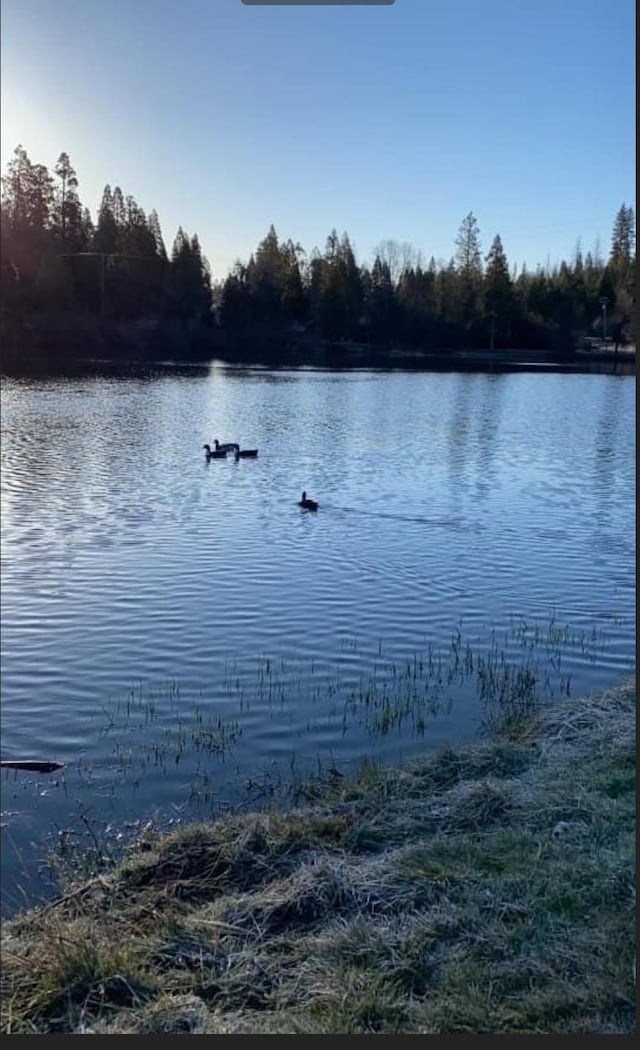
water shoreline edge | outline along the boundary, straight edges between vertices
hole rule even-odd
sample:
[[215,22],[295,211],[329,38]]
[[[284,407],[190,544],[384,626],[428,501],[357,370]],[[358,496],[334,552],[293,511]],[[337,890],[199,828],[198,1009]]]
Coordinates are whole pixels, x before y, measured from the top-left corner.
[[540,1032],[631,1032],[635,1026],[635,674],[600,694],[544,707],[504,735],[479,744],[450,748],[398,770],[364,765],[355,777],[330,776],[308,784],[307,803],[293,810],[237,815],[159,835],[149,831],[118,867],[69,886],[62,897],[2,923],[2,1032],[173,1033]]

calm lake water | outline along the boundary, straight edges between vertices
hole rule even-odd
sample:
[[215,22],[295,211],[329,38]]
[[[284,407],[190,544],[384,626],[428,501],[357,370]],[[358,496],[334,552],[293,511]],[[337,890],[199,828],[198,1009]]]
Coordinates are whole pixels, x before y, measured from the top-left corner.
[[[635,379],[611,375],[268,371],[217,367],[151,369],[62,379],[4,380],[2,392],[2,575],[2,757],[40,757],[68,763],[62,775],[2,774],[4,908],[15,906],[19,883],[28,894],[45,892],[34,867],[60,829],[70,829],[77,841],[154,816],[164,823],[263,801],[276,784],[321,762],[347,767],[367,754],[389,763],[476,735],[488,713],[478,686],[477,666],[534,667],[543,696],[577,695],[608,685],[628,670],[635,660]],[[260,449],[256,460],[206,462],[201,446],[217,438]],[[321,504],[317,515],[296,506],[303,488]]]

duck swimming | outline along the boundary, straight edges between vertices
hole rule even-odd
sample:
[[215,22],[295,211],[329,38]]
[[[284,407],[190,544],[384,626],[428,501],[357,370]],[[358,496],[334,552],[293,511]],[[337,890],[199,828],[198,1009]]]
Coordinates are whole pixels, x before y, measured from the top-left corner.
[[242,450],[236,447],[235,457],[236,461],[240,458],[256,458],[258,455],[258,449],[246,449]]
[[222,449],[216,449],[212,450],[209,445],[210,444],[205,444],[203,447],[206,452],[207,460],[213,459],[226,458],[227,451]]
[[303,491],[301,501],[299,501],[298,505],[303,508],[312,511],[318,511],[318,503],[315,501],[307,497],[306,491]]
[[225,452],[235,451],[238,452],[239,450],[239,445],[236,443],[232,443],[220,444],[217,438],[214,442],[216,451]]

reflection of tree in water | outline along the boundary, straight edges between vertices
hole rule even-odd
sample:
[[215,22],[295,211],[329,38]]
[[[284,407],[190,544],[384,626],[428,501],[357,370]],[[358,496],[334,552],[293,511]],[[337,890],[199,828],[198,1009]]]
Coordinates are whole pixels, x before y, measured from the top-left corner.
[[460,372],[455,374],[448,448],[451,486],[454,493],[466,488],[471,480],[475,481],[477,494],[486,496],[496,476],[493,464],[503,402],[503,393],[507,377],[500,374],[477,374]]
[[[73,536],[105,530],[119,499],[129,500],[130,493],[114,490],[112,479],[122,474],[122,458],[144,461],[146,450],[153,448],[170,423],[171,405],[167,404],[159,413],[157,399],[147,395],[146,380],[141,378],[132,391],[130,381],[121,387],[115,378],[95,377],[91,378],[40,381],[14,388],[10,397],[4,399],[3,428],[3,528],[9,532],[16,531],[55,545]],[[151,481],[143,472],[137,471],[136,502],[142,504]]]
[[624,397],[623,384],[629,380],[618,377],[613,377],[602,382],[600,408],[593,444],[593,490],[596,502],[595,513],[599,525],[611,525],[615,507],[613,497],[616,486],[616,464],[618,453],[617,445],[621,415],[623,411]]
[[475,410],[475,388],[479,377],[475,374],[466,372],[455,372],[453,376],[454,390],[451,402],[452,406],[448,445],[450,474],[453,489],[465,481],[469,465],[467,453],[472,417]]
[[9,404],[4,401],[2,437],[2,505],[3,531],[18,530],[22,533],[35,529],[39,531],[46,530],[51,520],[57,516],[60,503],[67,498],[68,475],[82,474],[85,455],[81,438],[81,427],[78,421],[70,418],[61,418],[54,404],[49,405],[39,392],[24,392],[20,390]]
[[503,404],[503,395],[507,377],[501,374],[491,374],[482,376],[481,395],[478,413],[477,450],[477,465],[476,486],[479,494],[486,495],[495,481],[496,475],[494,464],[496,444]]

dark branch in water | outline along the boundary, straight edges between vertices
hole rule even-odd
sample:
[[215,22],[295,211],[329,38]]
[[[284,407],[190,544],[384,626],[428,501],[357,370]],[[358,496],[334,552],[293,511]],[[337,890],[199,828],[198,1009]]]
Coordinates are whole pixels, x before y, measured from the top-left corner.
[[63,768],[64,763],[40,760],[0,760],[0,767],[45,773],[49,773]]

